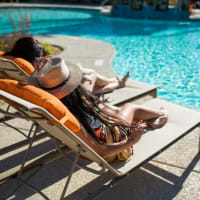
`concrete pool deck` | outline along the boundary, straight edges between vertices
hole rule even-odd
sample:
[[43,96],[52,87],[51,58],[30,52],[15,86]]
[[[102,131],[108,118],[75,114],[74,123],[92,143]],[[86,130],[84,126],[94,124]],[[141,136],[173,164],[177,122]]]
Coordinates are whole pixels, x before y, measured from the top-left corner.
[[[129,200],[133,199],[138,200],[169,200],[173,199],[180,200],[200,200],[200,154],[197,155],[198,150],[199,128],[195,130],[183,138],[151,161],[147,163],[126,178],[114,187],[97,199],[99,200],[118,199]],[[75,62],[79,62],[88,67],[93,67],[101,72],[101,70],[112,71],[111,65],[115,50],[111,45],[99,41],[88,39],[82,39],[75,37],[49,35],[45,36],[36,36],[39,40],[49,42],[53,44],[60,45],[66,50],[59,55]],[[66,163],[65,159],[61,158],[45,166],[34,176],[30,179],[30,183],[36,186],[40,189],[51,199],[55,200],[59,199],[67,175],[69,174],[70,164]],[[64,199],[77,200],[87,199],[97,190],[104,185],[109,184],[113,175],[107,173],[100,177],[85,171],[81,169],[77,169],[72,178],[71,184]],[[4,126],[0,126],[0,131],[1,135],[0,146],[2,148],[25,138],[21,135],[16,133],[14,130]],[[24,148],[19,151],[13,152],[1,157],[0,170],[4,170],[12,166],[19,164],[22,158]],[[20,200],[22,199],[36,200],[44,199],[24,186],[22,186],[15,194],[7,199],[15,199]],[[34,154],[39,154],[42,152],[52,149],[53,145],[51,139],[44,139],[41,143],[37,143],[34,147]],[[14,126],[25,130],[29,128],[31,123],[22,120],[14,119],[9,122]],[[3,198],[16,186],[16,181],[10,181],[3,186]],[[142,102],[148,99],[141,99]]]

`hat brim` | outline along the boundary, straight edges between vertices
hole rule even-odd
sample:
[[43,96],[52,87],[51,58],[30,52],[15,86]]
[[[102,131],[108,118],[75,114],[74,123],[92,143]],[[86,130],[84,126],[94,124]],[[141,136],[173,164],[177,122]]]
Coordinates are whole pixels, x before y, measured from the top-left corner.
[[[47,89],[45,88],[46,91],[52,94],[58,98],[60,99],[68,95],[72,92],[78,87],[81,82],[82,78],[82,72],[79,67],[79,66],[70,62],[65,61],[66,64],[70,72],[70,75],[65,83],[60,86],[61,87],[51,89],[49,88]],[[28,83],[35,86],[36,87],[43,89],[40,85],[37,78],[37,73],[33,72],[29,78]]]

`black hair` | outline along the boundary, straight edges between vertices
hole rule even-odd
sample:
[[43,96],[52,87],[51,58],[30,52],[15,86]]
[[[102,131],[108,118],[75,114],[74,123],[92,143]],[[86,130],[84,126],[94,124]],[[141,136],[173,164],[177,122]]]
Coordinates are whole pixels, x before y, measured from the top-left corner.
[[77,87],[72,93],[66,96],[61,99],[60,99],[67,108],[72,112],[81,123],[90,135],[96,139],[97,139],[96,135],[94,134],[94,130],[91,126],[88,120],[89,115],[93,115],[92,114],[89,108],[83,103],[81,96],[80,88],[81,86]]
[[32,37],[25,37],[18,39],[15,44],[12,50],[4,54],[5,55],[13,56],[22,58],[28,61],[32,64],[34,64],[36,58],[38,58],[46,56],[46,53],[42,45],[36,40]]
[[94,129],[91,125],[90,122],[91,116],[95,118],[93,119],[98,119],[101,123],[111,127],[113,126],[120,125],[118,126],[128,127],[125,125],[126,123],[124,120],[120,119],[119,120],[117,116],[111,116],[107,113],[104,112],[99,106],[100,104],[104,104],[105,102],[87,90],[85,89],[80,85],[73,91],[73,92],[66,96],[61,99],[60,99],[65,106],[72,112],[81,123],[90,135],[97,139],[95,132],[94,134]]

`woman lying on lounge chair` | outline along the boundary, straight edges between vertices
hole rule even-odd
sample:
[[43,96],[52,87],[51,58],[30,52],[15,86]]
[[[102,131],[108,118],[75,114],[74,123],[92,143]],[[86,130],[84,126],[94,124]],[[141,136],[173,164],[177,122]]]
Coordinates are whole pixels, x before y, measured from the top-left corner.
[[[33,73],[29,79],[29,83],[35,86],[43,89],[60,99],[77,118],[81,124],[81,130],[76,134],[99,154],[105,157],[113,155],[120,152],[137,143],[144,132],[146,127],[157,128],[164,125],[167,121],[168,117],[165,109],[157,110],[153,110],[153,109],[133,104],[125,104],[121,108],[107,105],[89,91],[85,89],[81,86],[82,72],[78,66],[68,62],[64,62],[64,60],[57,57],[49,59],[36,73]],[[110,126],[119,126],[121,131],[125,131],[128,135],[127,139],[117,143],[109,144],[103,144],[97,140],[96,130],[100,131],[101,137],[105,134],[101,128],[103,124]]]
[[[102,94],[108,92],[110,92],[117,88],[121,88],[126,86],[126,82],[129,76],[128,72],[127,75],[121,79],[117,77],[113,78],[107,78],[99,74],[92,69],[85,68],[81,66],[80,67],[83,73],[82,85],[87,89],[94,94]],[[37,40],[32,37],[24,37],[17,40],[17,41],[11,51],[4,54],[5,55],[13,56],[22,58],[28,61],[33,65],[37,67],[41,66],[40,65],[40,58],[38,61],[38,58],[44,57],[46,54],[44,49],[38,40]],[[45,62],[46,58],[43,58],[43,62]],[[36,62],[39,61],[39,63]]]

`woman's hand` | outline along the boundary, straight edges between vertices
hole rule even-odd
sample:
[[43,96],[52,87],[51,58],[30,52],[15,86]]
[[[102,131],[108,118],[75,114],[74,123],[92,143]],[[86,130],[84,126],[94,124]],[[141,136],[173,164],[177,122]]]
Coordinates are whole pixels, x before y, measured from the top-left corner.
[[131,133],[130,134],[131,139],[134,141],[134,145],[135,144],[139,141],[141,137],[146,131],[145,127],[146,128],[147,127],[146,123],[142,122],[144,121],[139,121],[137,124],[136,128],[133,128]]
[[48,63],[48,61],[51,57],[52,56],[47,56],[45,57],[41,57],[36,59],[33,65],[34,65],[36,71],[38,72],[42,66],[43,67],[46,63],[47,61]]

